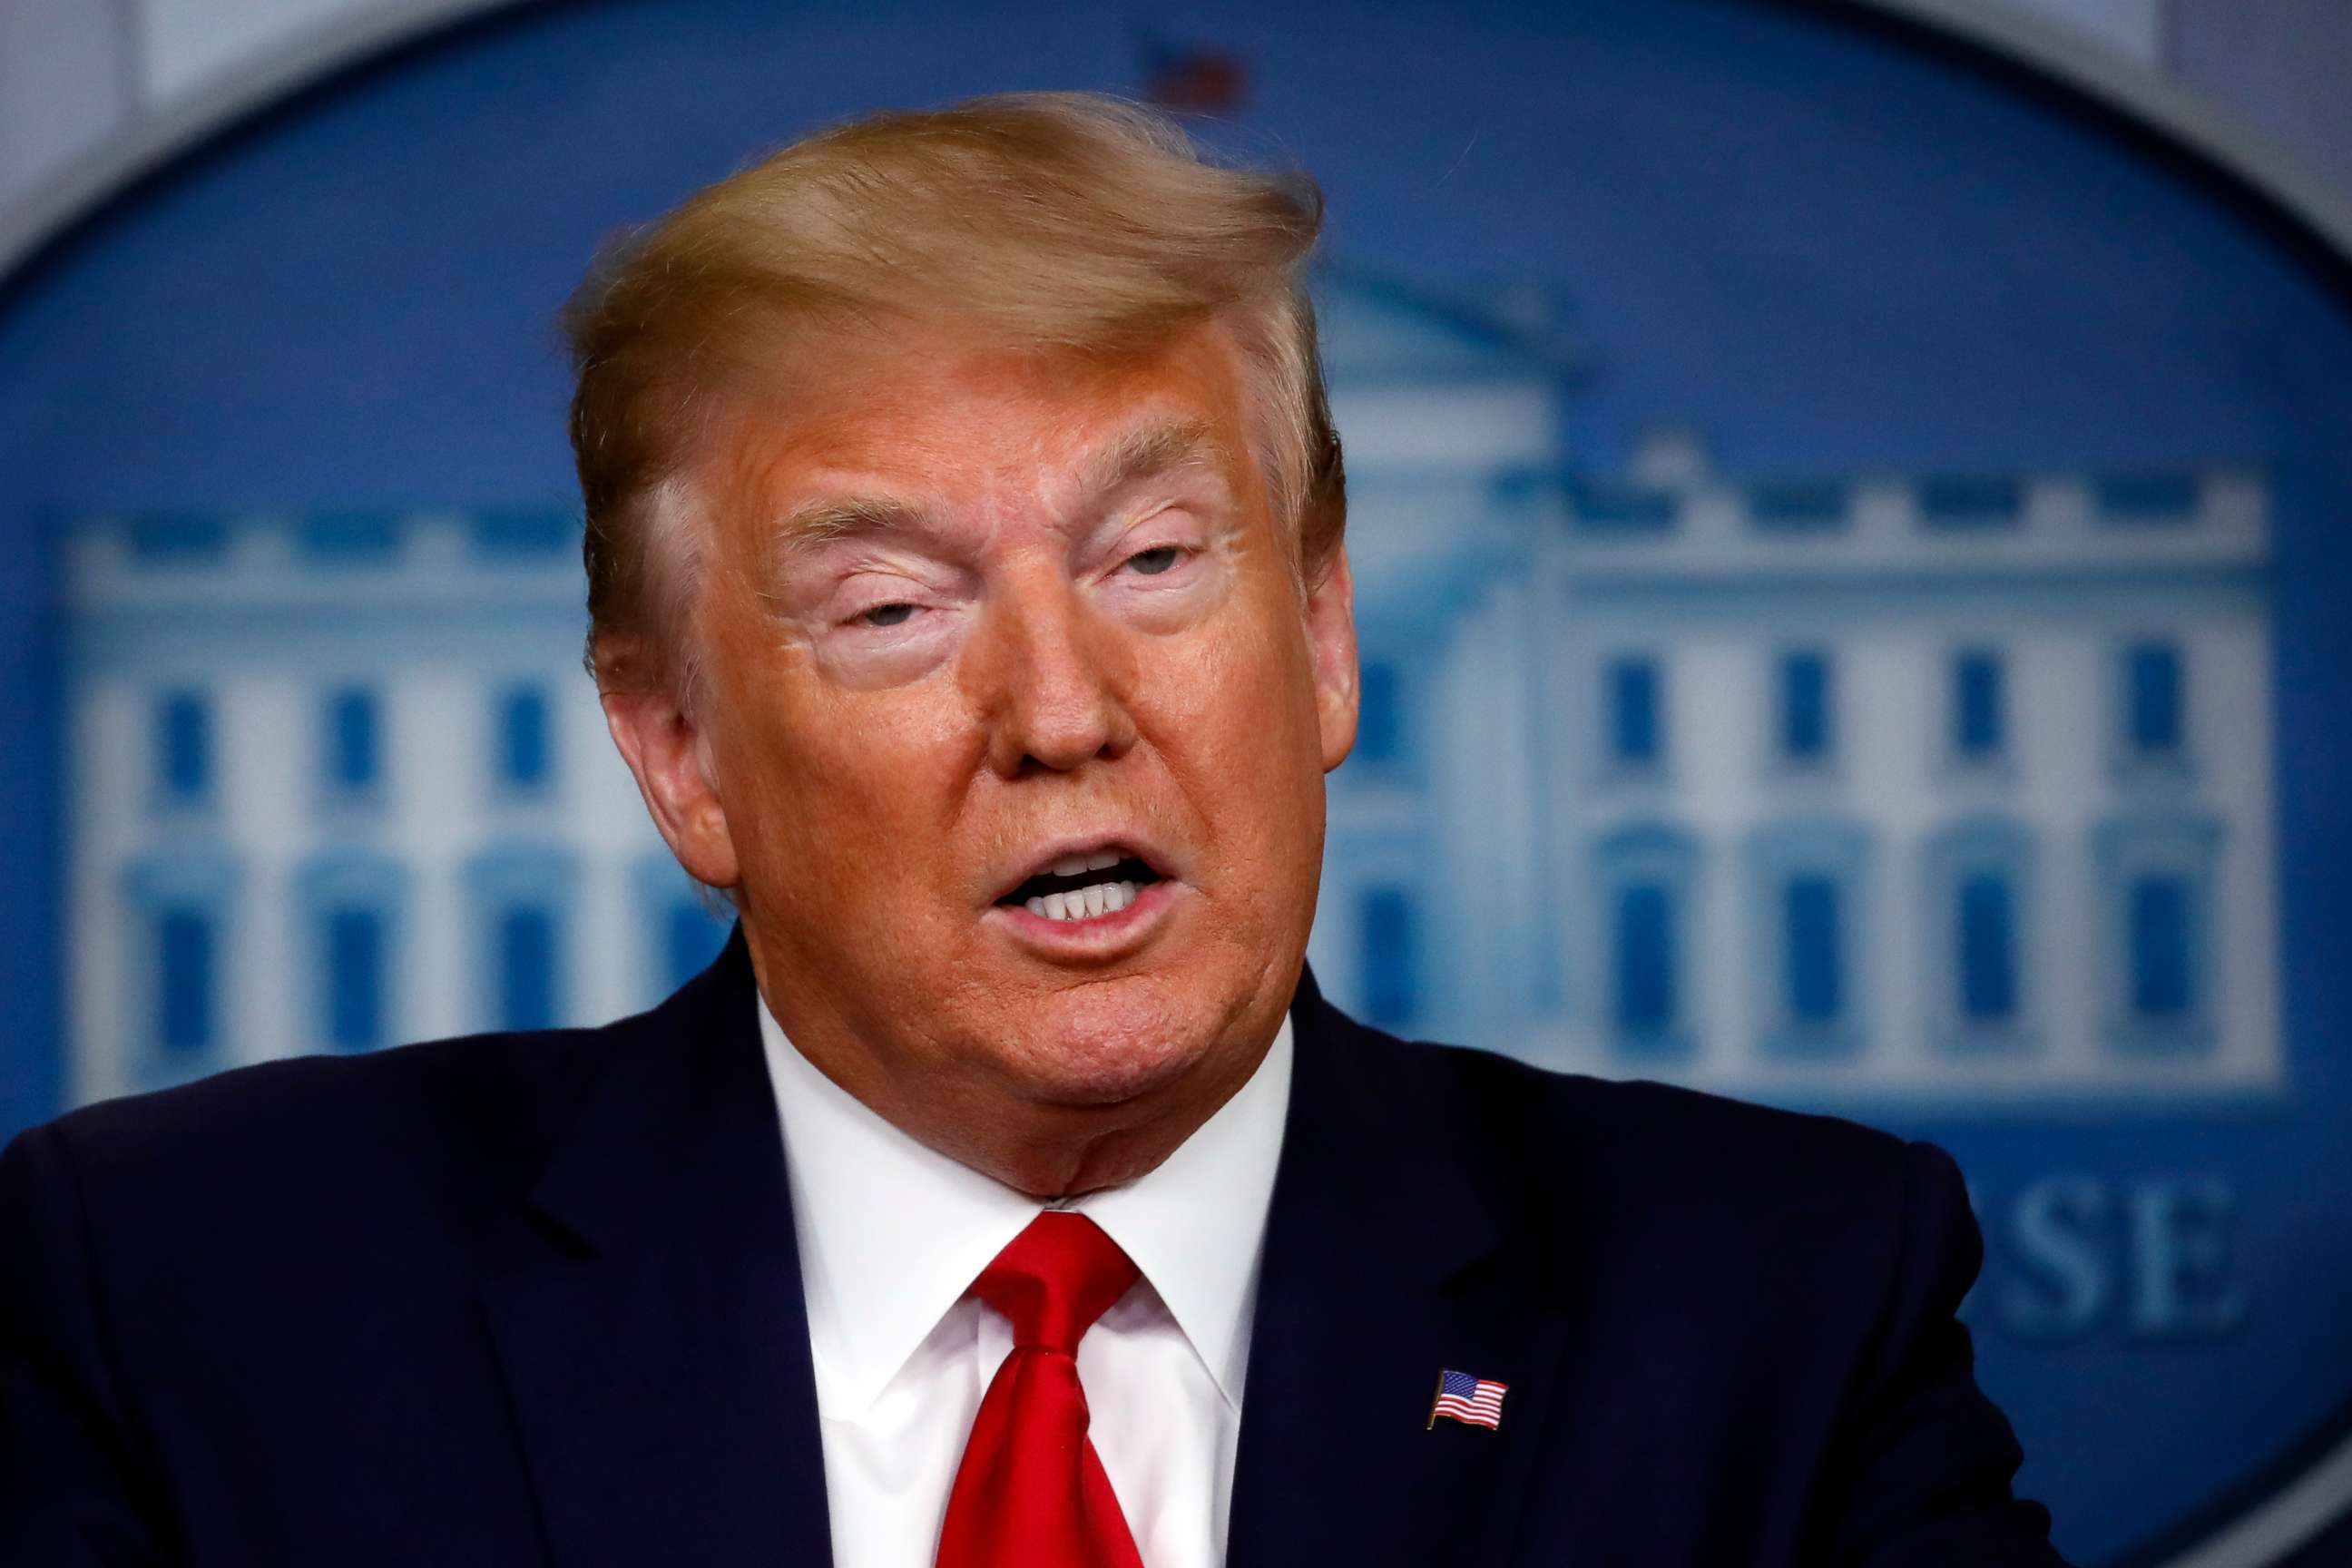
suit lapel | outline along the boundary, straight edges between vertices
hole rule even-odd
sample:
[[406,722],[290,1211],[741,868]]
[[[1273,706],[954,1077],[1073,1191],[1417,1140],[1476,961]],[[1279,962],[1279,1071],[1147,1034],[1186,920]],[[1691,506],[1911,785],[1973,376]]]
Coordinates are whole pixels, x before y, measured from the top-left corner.
[[757,1029],[750,964],[739,933],[714,968],[604,1050],[573,1126],[531,1194],[528,1237],[485,1290],[485,1304],[554,1560],[562,1568],[610,1568],[660,1561],[826,1565],[831,1552],[807,1329],[781,1141]]
[[[1514,1247],[1510,1194],[1488,1182],[1475,1114],[1457,1098],[1459,1080],[1433,1059],[1414,1062],[1415,1081],[1384,1080],[1396,1047],[1349,1039],[1357,1028],[1321,1000],[1308,977],[1293,1009],[1296,1064],[1286,1139],[1266,1232],[1234,1485],[1228,1558],[1231,1568],[1269,1568],[1312,1560],[1363,1563],[1499,1561],[1506,1553],[1556,1402],[1569,1321],[1551,1261]],[[1446,1368],[1508,1384],[1498,1431],[1428,1418],[1438,1374]]]

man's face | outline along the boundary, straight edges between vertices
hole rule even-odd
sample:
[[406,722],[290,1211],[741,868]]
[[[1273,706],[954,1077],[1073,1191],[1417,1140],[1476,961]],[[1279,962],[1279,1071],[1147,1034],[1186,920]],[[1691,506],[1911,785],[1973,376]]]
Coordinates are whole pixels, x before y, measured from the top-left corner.
[[700,479],[716,528],[697,614],[707,681],[697,725],[715,826],[675,839],[697,873],[736,885],[764,994],[788,1032],[871,1100],[961,1089],[1043,1106],[1113,1107],[1192,1084],[1228,1093],[1253,1066],[1287,1003],[1313,915],[1323,831],[1323,778],[1353,743],[1356,668],[1345,561],[1302,595],[1255,457],[1240,363],[1227,329],[1213,323],[1118,364],[921,345],[836,359],[728,426]]

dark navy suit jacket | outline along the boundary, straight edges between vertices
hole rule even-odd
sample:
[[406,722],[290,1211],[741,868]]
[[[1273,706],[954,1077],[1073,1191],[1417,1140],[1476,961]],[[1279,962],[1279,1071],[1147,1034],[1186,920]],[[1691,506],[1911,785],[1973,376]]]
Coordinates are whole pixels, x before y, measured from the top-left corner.
[[[648,1565],[789,1568],[827,1561],[828,1530],[807,1333],[778,1130],[740,936],[713,969],[653,1012],[599,1029],[453,1040],[357,1058],[280,1063],[81,1111],[17,1139],[0,1167],[0,1563],[28,1564]],[[1296,1001],[1294,1089],[1265,1247],[1231,1519],[1231,1564],[2053,1564],[2044,1510],[2010,1496],[2019,1453],[2006,1421],[1973,1384],[1969,1335],[1953,1316],[1980,1254],[1956,1168],[1941,1152],[1854,1127],[1654,1086],[1549,1075],[1484,1053],[1402,1042],[1353,1024],[1306,981]],[[1426,1420],[1438,1372],[1448,1367],[1509,1384],[1499,1430]]]

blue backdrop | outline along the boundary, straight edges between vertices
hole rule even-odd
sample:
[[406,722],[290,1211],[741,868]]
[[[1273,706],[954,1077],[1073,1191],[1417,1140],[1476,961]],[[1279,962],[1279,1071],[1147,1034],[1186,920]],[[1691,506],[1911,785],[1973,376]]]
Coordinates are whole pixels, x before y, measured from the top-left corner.
[[[131,765],[80,682],[192,657],[238,634],[242,610],[173,632],[106,561],[239,555],[242,520],[393,519],[387,537],[457,516],[477,578],[533,607],[482,648],[575,650],[577,614],[543,608],[564,537],[515,522],[570,505],[563,363],[549,320],[600,238],[812,124],[859,110],[1016,87],[1170,88],[1230,102],[1203,131],[1251,157],[1303,163],[1329,193],[1334,321],[1357,320],[1365,384],[1403,363],[1423,387],[1514,377],[1552,425],[1553,466],[1496,458],[1476,482],[1497,516],[1533,495],[1571,531],[1612,521],[1591,475],[1667,498],[1633,521],[1665,529],[1705,484],[1953,475],[2254,474],[2268,547],[2252,565],[2183,573],[2261,610],[2269,956],[2278,1069],[2259,1091],[2207,1095],[1833,1095],[1856,1115],[1947,1144],[1969,1171],[1989,1236],[1988,1275],[1971,1307],[1987,1384],[2013,1415],[2030,1456],[2021,1484],[2056,1507],[2061,1545],[2087,1562],[2151,1560],[2289,1475],[2352,1411],[2352,1155],[2343,1136],[2352,979],[2335,950],[2352,911],[2347,854],[2352,563],[2352,316],[2342,263],[2187,156],[1995,65],[1809,7],[1709,0],[1585,0],[1574,5],[1166,5],[1139,16],[1027,4],[612,3],[533,5],[346,75],[221,136],[108,205],[0,286],[0,534],[17,567],[0,575],[0,805],[11,826],[0,899],[0,1132],[53,1114],[77,1092],[75,1026],[74,944],[113,918],[74,890],[94,773]],[[1403,965],[1404,993],[1359,975],[1355,1001],[1413,1022],[1411,908],[1370,887],[1352,952]],[[1444,694],[1398,710],[1400,752],[1442,746]],[[336,656],[354,680],[398,626],[352,623]],[[499,860],[480,888],[554,888],[562,874]],[[522,967],[551,933],[509,921],[495,938]],[[2161,944],[2166,895],[2147,894],[2132,930]],[[274,620],[256,647],[323,658]],[[195,927],[174,927],[160,963],[187,968]],[[695,933],[666,911],[665,951],[685,963]],[[1359,530],[1396,524],[1375,479]],[[1667,428],[1697,432],[1699,455],[1644,437]],[[1976,497],[1993,513],[2032,509],[1997,487]],[[379,940],[343,925],[346,957]],[[346,1021],[383,1011],[342,995]]]

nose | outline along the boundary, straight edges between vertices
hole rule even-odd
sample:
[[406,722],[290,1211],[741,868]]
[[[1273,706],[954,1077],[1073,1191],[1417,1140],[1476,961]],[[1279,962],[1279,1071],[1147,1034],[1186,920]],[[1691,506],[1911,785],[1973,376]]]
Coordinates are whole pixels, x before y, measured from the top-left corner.
[[989,766],[1006,779],[1036,770],[1069,773],[1093,759],[1115,759],[1131,748],[1137,736],[1133,719],[1122,694],[1127,685],[1128,658],[1118,632],[1089,609],[1066,579],[1041,575],[1013,586],[991,604],[983,634],[970,650],[967,678],[987,726]]

